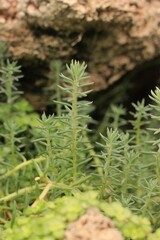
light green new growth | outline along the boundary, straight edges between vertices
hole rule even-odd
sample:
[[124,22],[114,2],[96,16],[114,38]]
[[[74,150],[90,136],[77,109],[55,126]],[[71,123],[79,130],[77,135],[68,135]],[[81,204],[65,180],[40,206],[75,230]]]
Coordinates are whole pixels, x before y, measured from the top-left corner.
[[73,172],[73,181],[76,181],[78,173],[78,145],[80,140],[81,139],[78,139],[83,137],[79,134],[83,134],[83,130],[86,127],[82,125],[87,118],[88,120],[88,116],[85,115],[85,107],[86,107],[91,103],[78,101],[79,98],[86,97],[90,90],[86,91],[82,90],[85,86],[86,87],[90,85],[90,83],[86,83],[86,81],[84,82],[88,77],[85,72],[87,66],[84,63],[80,64],[80,63],[76,61],[72,61],[69,67],[67,64],[67,71],[69,76],[66,76],[62,74],[61,75],[66,85],[66,87],[59,86],[68,96],[67,101],[62,103],[66,109],[67,113],[68,113],[70,125],[70,129],[68,129],[70,132],[70,139],[71,137],[70,144],[71,152],[72,156]]
[[20,73],[20,68],[21,67],[17,66],[17,62],[12,62],[11,64],[8,60],[7,63],[7,65],[2,67],[1,66],[0,72],[2,75],[1,79],[0,77],[1,86],[0,91],[1,89],[1,93],[5,95],[7,104],[11,106],[11,108],[13,103],[17,97],[18,94],[20,93],[17,88],[15,82],[19,81],[19,79],[23,76],[18,75],[16,75]]
[[[74,221],[86,212],[88,208],[95,207],[99,209],[102,213],[113,220],[116,226],[122,233],[126,240],[127,239],[138,240],[147,239],[148,236],[152,236],[151,233],[152,229],[149,221],[145,218],[135,215],[127,209],[123,208],[121,204],[114,202],[110,204],[104,201],[100,201],[96,199],[97,193],[90,191],[85,193],[77,193],[73,196],[58,198],[54,203],[52,202],[39,201],[35,207],[30,207],[25,211],[24,215],[17,218],[12,229],[10,226],[5,230],[4,234],[7,240],[12,240],[16,238],[16,240],[34,239],[39,240],[48,239],[59,240],[64,239],[64,234],[68,223]],[[153,238],[149,237],[149,240]]]

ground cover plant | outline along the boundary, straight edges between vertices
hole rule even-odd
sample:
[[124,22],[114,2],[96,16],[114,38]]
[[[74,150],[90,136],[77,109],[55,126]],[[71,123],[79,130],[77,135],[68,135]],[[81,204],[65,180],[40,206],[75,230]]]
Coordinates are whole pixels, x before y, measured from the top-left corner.
[[[160,216],[159,212],[160,204],[160,142],[159,138],[160,104],[160,89],[156,88],[150,95],[152,101],[150,105],[146,105],[144,100],[133,104],[133,111],[130,116],[129,127],[125,119],[125,109],[120,106],[111,105],[110,110],[95,134],[87,127],[92,120],[89,116],[92,104],[86,100],[86,96],[91,90],[91,83],[89,83],[85,64],[74,61],[67,65],[65,74],[57,75],[58,85],[56,98],[54,102],[57,107],[57,113],[50,115],[43,113],[40,117],[33,110],[29,103],[21,97],[17,84],[21,76],[20,68],[16,62],[7,61],[1,65],[0,126],[0,142],[1,146],[0,157],[0,219],[2,235],[2,239],[26,239],[63,239],[66,222],[76,220],[89,207],[95,206],[108,216],[114,219],[116,225],[122,232],[126,239],[147,239],[152,240],[160,238]],[[34,236],[30,228],[35,221],[34,229],[37,229]],[[57,229],[52,228],[52,225],[57,225]],[[63,211],[65,217],[60,216]],[[41,226],[46,222],[45,228]],[[50,222],[51,227],[46,228]]]

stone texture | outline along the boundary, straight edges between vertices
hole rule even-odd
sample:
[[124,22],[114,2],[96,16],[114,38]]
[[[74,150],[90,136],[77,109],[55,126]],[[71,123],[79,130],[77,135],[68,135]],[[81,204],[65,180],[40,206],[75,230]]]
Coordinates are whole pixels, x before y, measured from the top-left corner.
[[112,220],[104,216],[98,209],[94,208],[90,208],[87,212],[76,221],[72,223],[69,223],[68,227],[65,233],[65,237],[64,240],[123,240],[122,234],[115,228],[113,223]]
[[0,0],[0,40],[8,43],[9,49],[12,54],[13,58],[27,63],[29,68],[29,62],[38,64],[39,61],[46,63],[53,59],[60,59],[64,62],[69,61],[73,58],[85,61],[88,65],[88,70],[91,76],[91,80],[95,82],[94,89],[99,90],[105,88],[122,77],[128,71],[140,64],[159,56],[160,52],[160,0],[113,0],[21,0]]

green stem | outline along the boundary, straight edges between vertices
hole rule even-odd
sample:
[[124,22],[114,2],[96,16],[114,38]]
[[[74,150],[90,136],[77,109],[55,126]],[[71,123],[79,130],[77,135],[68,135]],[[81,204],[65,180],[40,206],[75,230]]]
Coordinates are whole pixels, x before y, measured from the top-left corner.
[[127,154],[129,150],[128,144],[127,147],[125,143],[124,148],[124,156],[123,169],[122,174],[123,172],[123,179],[124,179],[121,189],[121,191],[124,195],[125,197],[126,195],[129,182],[129,178],[130,174],[131,165],[128,161],[127,162],[128,158]]
[[127,191],[129,180],[130,173],[129,168],[131,166],[125,166],[124,170],[123,168],[124,173],[123,171],[124,176],[122,177],[124,177],[124,181],[122,185],[121,191],[125,197],[127,193]]
[[43,190],[39,197],[38,196],[38,200],[37,198],[36,200],[32,205],[32,207],[35,207],[37,204],[39,200],[43,200],[48,193],[52,186],[52,182],[50,180],[49,182]]
[[155,155],[156,159],[156,167],[155,172],[156,170],[157,181],[159,181],[160,183],[160,154],[158,151],[156,157]]
[[[47,186],[45,183],[38,184],[38,188],[41,189],[43,189],[41,197],[43,197],[47,194],[50,189],[55,188],[68,190],[72,190],[74,186],[75,185],[71,186],[73,185],[67,185],[62,183],[58,183],[50,182],[49,186],[47,182]],[[33,191],[37,189],[37,185],[32,186],[26,187],[17,191],[7,195],[7,196],[0,198],[0,203],[5,202],[7,202],[15,198],[20,196],[21,195],[32,192]]]
[[8,78],[6,82],[6,89],[7,99],[7,103],[10,105],[12,102],[12,88],[13,80],[11,75],[9,76],[8,77]]
[[49,129],[47,129],[47,137],[46,135],[47,139],[46,138],[47,142],[47,148],[46,146],[47,150],[46,148],[47,152],[47,156],[48,154],[46,161],[46,173],[49,167],[49,163],[52,159],[53,155],[52,153],[52,149],[50,135]]
[[15,135],[14,128],[14,124],[15,123],[11,122],[11,133],[10,137],[11,139],[10,140],[11,144],[10,148],[11,146],[11,155],[12,161],[14,164],[15,166],[16,164],[16,156],[15,152],[16,148],[15,150],[16,147],[15,142]]
[[[60,74],[61,70],[60,72],[61,66],[60,66],[56,68],[56,82],[57,82],[56,86],[57,100],[59,102],[61,102],[62,101],[61,96],[61,91],[59,87],[60,83]],[[58,103],[56,104],[57,116],[61,116],[62,113],[61,104]]]
[[77,85],[77,81],[78,83],[77,79],[74,79],[73,87],[72,100],[73,98],[72,105],[71,121],[72,135],[72,144],[71,149],[72,153],[73,169],[73,181],[76,181],[77,175],[77,128],[78,124],[77,119],[77,89],[78,91]]
[[34,159],[29,160],[22,163],[18,165],[14,168],[6,173],[4,175],[0,176],[0,181],[12,175],[24,167],[28,166],[29,165],[34,163],[34,162],[38,163],[42,161],[44,161],[47,159],[45,158],[41,156],[41,157]]
[[[47,131],[47,150],[46,148],[47,152],[47,156],[48,154],[46,161],[46,167],[45,172],[47,172],[49,167],[49,163],[50,163],[53,157],[52,142],[50,132],[48,128]],[[55,164],[54,163],[53,171],[56,177],[58,174],[58,172]]]
[[5,224],[6,224],[7,222],[9,222],[4,219],[0,217],[0,223]]
[[102,164],[100,159],[97,157],[96,158],[96,154],[91,143],[90,142],[89,138],[88,137],[86,133],[85,135],[84,139],[85,137],[86,146],[89,150],[90,156],[94,157],[93,158],[93,160],[95,164],[95,165],[99,166],[97,167],[97,171],[100,177],[101,176],[102,178],[103,174],[103,169],[100,167],[98,167]]
[[112,158],[112,147],[111,144],[108,148],[108,152],[107,150],[108,154],[106,155],[108,155],[105,160],[105,168],[104,166],[105,175],[106,179],[108,179],[110,172],[110,165]]
[[149,192],[147,195],[147,199],[143,207],[142,211],[142,215],[145,216],[146,216],[147,210],[149,210],[149,208],[151,204],[151,198],[152,192]]
[[138,147],[138,152],[137,150],[138,154],[140,149],[141,143],[140,137],[141,133],[141,126],[140,125],[142,117],[141,115],[138,115],[137,119],[136,130],[136,144],[135,142],[137,149]]
[[[29,193],[33,191],[37,188],[37,185],[32,186],[26,187],[17,191],[7,195],[7,196],[0,198],[0,203],[5,202],[7,202],[17,197],[26,193]],[[43,188],[44,186],[44,184],[39,184],[38,186],[39,188]]]

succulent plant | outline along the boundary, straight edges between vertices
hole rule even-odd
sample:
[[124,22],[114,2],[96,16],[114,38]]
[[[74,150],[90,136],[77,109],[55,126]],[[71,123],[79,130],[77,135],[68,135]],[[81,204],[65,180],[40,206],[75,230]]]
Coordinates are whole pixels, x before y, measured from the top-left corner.
[[[27,240],[25,239],[33,240],[57,240],[64,239],[65,234],[67,227],[70,222],[73,222],[81,217],[85,218],[92,223],[98,220],[96,219],[100,216],[102,223],[104,221],[104,225],[108,228],[113,230],[113,237],[116,233],[120,240],[121,240],[123,235],[125,239],[132,239],[136,240],[141,239],[145,239],[151,232],[151,227],[150,223],[147,219],[140,216],[136,216],[129,210],[125,208],[118,202],[109,203],[97,199],[97,193],[93,191],[82,193],[77,193],[73,196],[67,196],[57,199],[53,202],[39,201],[33,208],[32,206],[27,208],[23,216],[17,217],[12,228],[7,222],[5,233],[5,240]],[[84,217],[90,210],[89,218]],[[115,231],[116,227],[121,232]],[[151,240],[154,239],[151,235],[149,239]],[[97,216],[95,221],[94,216]],[[102,219],[106,217],[105,221]],[[109,223],[106,225],[106,221]],[[94,226],[92,230],[94,232]],[[158,234],[159,232],[153,235]]]

